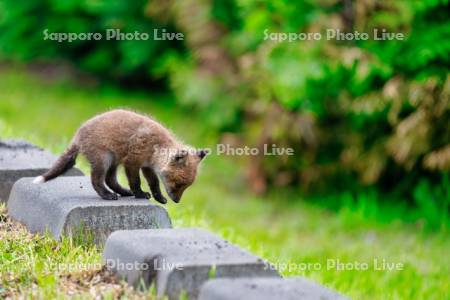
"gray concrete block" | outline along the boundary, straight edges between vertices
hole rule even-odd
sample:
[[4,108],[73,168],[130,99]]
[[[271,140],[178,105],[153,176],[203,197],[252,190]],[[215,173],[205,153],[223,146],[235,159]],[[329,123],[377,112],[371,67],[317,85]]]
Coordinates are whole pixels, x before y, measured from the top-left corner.
[[[27,142],[20,140],[7,140],[5,141],[0,141],[0,201],[7,202],[11,188],[17,180],[23,177],[34,177],[42,174],[50,168],[57,157],[48,152],[41,149]],[[66,176],[80,176],[84,174],[79,169],[74,168],[65,173]]]
[[169,299],[178,299],[184,293],[191,299],[196,299],[201,285],[210,278],[235,277],[279,277],[278,273],[265,261],[205,230],[194,228],[181,228],[168,230],[162,229],[147,230],[117,231],[110,235],[106,242],[103,256],[107,266],[117,274],[121,279],[125,279],[128,283],[138,287],[142,284],[147,287],[154,285],[159,296],[167,295]]
[[347,298],[333,291],[305,278],[295,277],[290,278],[249,278],[227,279],[215,279],[207,281],[201,288],[199,300],[233,300],[237,299],[256,300],[343,300]]
[[74,177],[60,177],[42,184],[32,184],[33,178],[23,178],[17,181],[13,186],[7,206],[9,216],[25,225],[30,232],[42,232],[49,231],[55,238],[59,239],[63,233],[74,236],[84,238],[92,237],[97,245],[102,245],[111,232],[118,230],[131,229],[171,228],[171,221],[166,211],[163,207],[151,204],[149,200],[145,199],[138,200],[133,197],[123,197],[115,201],[102,200],[93,189],[89,177],[81,176]]

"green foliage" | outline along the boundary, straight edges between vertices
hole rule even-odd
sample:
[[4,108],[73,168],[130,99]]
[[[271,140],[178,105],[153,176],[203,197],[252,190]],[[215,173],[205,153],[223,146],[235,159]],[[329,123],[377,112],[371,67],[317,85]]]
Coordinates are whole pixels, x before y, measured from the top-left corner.
[[[178,60],[176,65],[166,69],[172,88],[180,102],[196,108],[203,114],[206,123],[221,131],[232,131],[246,144],[262,148],[264,143],[294,148],[296,155],[292,157],[250,157],[249,179],[254,192],[264,192],[269,185],[296,185],[308,191],[358,190],[360,186],[375,186],[379,191],[417,206],[411,185],[417,185],[424,180],[432,187],[440,186],[439,177],[450,169],[450,102],[448,69],[450,64],[448,1],[388,2],[378,5],[363,3],[346,4],[340,1],[322,1],[316,4],[309,1],[298,3],[280,1],[231,1],[227,11],[224,3],[204,2],[203,7],[190,10],[204,28],[213,27],[217,20],[222,26],[222,33],[211,38],[206,29],[203,38],[213,46],[220,45],[221,51],[209,47],[206,56],[204,43],[191,43],[189,51],[197,54],[186,61]],[[280,42],[264,39],[267,33],[296,33],[321,32],[323,39],[292,42]],[[326,31],[331,28],[346,32],[369,32],[370,40],[326,40]],[[203,65],[214,52],[218,64],[228,56],[232,62],[205,76],[209,69]],[[405,40],[373,40],[374,30],[403,33]],[[202,36],[198,26],[188,22],[181,22],[176,25],[190,36]],[[182,17],[184,11],[168,9],[169,15],[175,20]],[[439,199],[435,209],[440,210],[447,199]],[[228,65],[237,65],[234,73],[227,72]],[[209,16],[201,12],[208,9],[212,12]]]
[[[427,182],[430,191],[443,186],[439,180],[450,168],[450,126],[450,99],[449,88],[450,46],[448,38],[450,31],[448,1],[392,2],[377,6],[354,2],[349,17],[341,2],[331,1],[314,5],[310,3],[300,5],[283,1],[272,1],[265,3],[258,1],[236,1],[239,6],[242,27],[228,26],[232,35],[223,37],[231,47],[226,48],[239,66],[239,77],[248,84],[239,96],[242,109],[249,114],[242,114],[241,125],[233,127],[245,141],[257,147],[264,143],[295,148],[295,157],[251,157],[256,191],[261,192],[261,182],[270,185],[299,185],[308,190],[326,189],[330,191],[338,187],[344,190],[357,190],[356,181],[363,185],[376,186],[380,192],[392,194],[396,198],[408,199],[411,204],[418,205],[415,192],[409,187]],[[321,32],[323,37],[329,27],[345,32],[359,31],[372,33],[375,29],[403,33],[407,39],[379,41],[371,39],[342,41],[322,39],[318,41],[276,42],[263,39],[265,28],[272,32]],[[448,197],[445,193],[435,201],[429,192],[429,201],[435,210],[449,212],[445,208]],[[209,95],[215,101],[224,101],[223,88]],[[240,35],[251,35],[246,45],[240,42]],[[223,123],[230,122],[230,118],[223,117]],[[434,214],[429,210],[428,219]],[[236,44],[241,51],[233,49]]]
[[[154,29],[162,29],[157,23],[144,14],[147,1],[143,0],[135,1],[75,1],[71,0],[59,1],[48,0],[40,1],[21,1],[1,0],[0,5],[0,57],[19,60],[37,60],[64,59],[72,62],[79,68],[104,78],[118,82],[148,84],[152,79],[153,70],[162,58],[165,50],[170,49],[177,51],[183,48],[183,44],[170,41],[157,41],[153,40]],[[99,41],[93,38],[77,39],[71,42],[61,42],[45,39],[45,29],[48,34],[55,33],[101,33],[103,37]],[[150,38],[146,41],[138,40],[106,40],[106,29],[118,29],[122,33],[132,33],[136,31],[149,34]]]
[[449,226],[450,215],[450,182],[448,174],[443,175],[439,184],[432,184],[428,179],[421,179],[418,185],[414,188],[413,193],[414,200],[422,215],[430,227],[436,228],[440,226]]

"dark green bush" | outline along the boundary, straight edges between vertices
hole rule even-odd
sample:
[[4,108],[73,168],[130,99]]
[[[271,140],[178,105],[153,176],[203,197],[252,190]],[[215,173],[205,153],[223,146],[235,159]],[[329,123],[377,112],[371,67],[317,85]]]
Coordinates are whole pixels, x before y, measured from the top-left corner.
[[[219,23],[223,31],[208,40],[222,46],[222,52],[216,51],[216,57],[227,57],[235,69],[231,74],[223,67],[221,72],[205,73],[201,55],[167,69],[174,90],[180,100],[195,105],[219,130],[234,131],[243,143],[262,148],[265,143],[295,148],[295,156],[250,157],[249,176],[251,185],[256,192],[264,192],[269,185],[295,185],[311,191],[358,190],[360,186],[371,186],[398,199],[408,199],[410,204],[422,207],[427,193],[434,209],[448,215],[448,193],[434,193],[434,191],[448,189],[448,183],[440,179],[450,168],[450,77],[448,73],[450,65],[450,25],[448,1],[397,1],[368,3],[347,1],[319,1],[316,5],[308,1],[297,3],[279,0],[266,2],[258,1],[234,2],[238,7],[232,6],[218,14],[216,0],[211,4],[209,17],[192,10],[204,28]],[[339,29],[343,32],[371,32],[375,29],[404,34],[406,40],[376,41],[372,39],[343,41],[322,39],[318,41],[280,42],[264,40],[264,32],[325,32],[329,28]],[[189,23],[176,24],[191,36],[201,34]],[[173,19],[180,18],[184,12],[176,9],[167,9]],[[191,42],[193,52],[202,53],[203,44],[196,45]],[[189,81],[177,79],[185,77],[189,77]]]
[[[160,25],[146,15],[147,0],[133,1],[81,1],[67,0],[61,1],[53,0],[33,1],[29,0],[21,1],[1,0],[0,5],[0,55],[5,58],[25,61],[34,60],[64,59],[73,63],[76,67],[96,75],[100,78],[113,80],[117,83],[137,83],[142,86],[158,78],[157,69],[162,60],[170,53],[183,53],[183,43],[179,41],[153,41],[153,29],[162,29]],[[70,42],[59,42],[51,40],[44,40],[44,29],[50,33],[101,33],[104,37],[99,40],[77,40]],[[110,28],[118,29],[124,33],[132,32],[148,33],[150,37],[148,41],[130,40],[122,41],[106,40],[105,31]],[[171,30],[170,25],[165,27],[167,31]]]

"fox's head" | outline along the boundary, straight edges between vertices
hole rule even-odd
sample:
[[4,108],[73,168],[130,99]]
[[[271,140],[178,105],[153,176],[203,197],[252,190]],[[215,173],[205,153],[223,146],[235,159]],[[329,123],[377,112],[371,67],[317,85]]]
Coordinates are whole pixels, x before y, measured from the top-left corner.
[[193,151],[187,150],[180,150],[169,157],[169,159],[166,165],[161,171],[160,175],[168,195],[173,201],[177,203],[179,202],[184,191],[188,187],[193,183],[196,177],[198,166],[202,159],[207,155],[208,151],[206,150],[197,150]]

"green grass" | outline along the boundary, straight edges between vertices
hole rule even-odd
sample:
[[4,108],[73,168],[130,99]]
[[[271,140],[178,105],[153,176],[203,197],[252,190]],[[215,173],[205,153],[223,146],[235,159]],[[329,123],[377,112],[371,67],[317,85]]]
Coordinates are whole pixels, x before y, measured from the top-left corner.
[[[206,228],[278,265],[289,264],[297,270],[282,270],[283,275],[290,276],[298,275],[308,277],[355,299],[443,299],[450,294],[450,237],[445,228],[434,232],[425,231],[421,226],[400,221],[380,222],[365,215],[361,210],[345,208],[332,212],[303,199],[294,193],[279,191],[264,198],[257,197],[246,191],[242,164],[230,158],[211,155],[204,162],[199,176],[195,184],[187,190],[180,204],[171,203],[166,206],[176,227],[196,226]],[[151,114],[161,121],[187,142],[200,147],[214,147],[218,137],[207,129],[191,112],[179,109],[168,96],[131,94],[110,89],[88,89],[66,82],[48,83],[21,70],[8,70],[0,71],[0,137],[23,137],[56,153],[62,151],[80,123],[98,112],[117,107],[127,107]],[[0,284],[5,290],[13,285],[25,293],[33,287],[42,294],[54,292],[62,280],[59,272],[41,267],[47,262],[79,262],[87,264],[101,261],[99,250],[90,246],[82,247],[72,244],[69,239],[59,245],[50,239],[41,237],[20,243],[20,239],[1,239],[0,244]],[[367,264],[368,270],[339,270],[326,264],[337,261],[344,263]],[[402,270],[374,270],[373,260],[404,264]],[[78,165],[86,172],[90,169],[82,159]],[[16,278],[10,282],[9,277]]]

